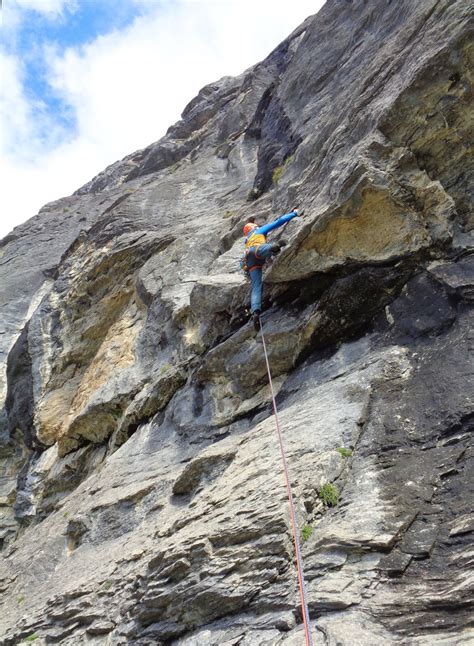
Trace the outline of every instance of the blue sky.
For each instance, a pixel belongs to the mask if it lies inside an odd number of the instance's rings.
[[[53,45],[63,50],[69,47],[77,47],[92,41],[114,29],[120,30],[127,26],[140,12],[139,6],[132,2],[117,2],[106,0],[99,2],[95,0],[84,0],[70,5],[64,5],[63,12],[58,14],[42,13],[31,8],[25,8],[20,22],[14,32],[8,32],[5,41],[5,52],[20,56],[25,64],[24,87],[31,101],[45,103],[46,110],[57,123],[74,132],[76,124],[74,111],[70,110],[63,97],[49,86],[47,78],[47,66],[41,51],[46,47]],[[8,25],[9,3],[5,2],[5,19]],[[45,144],[49,143],[45,132]]]
[[[21,0],[4,0],[3,21],[5,28],[3,36],[3,52],[21,61],[22,70],[21,80],[25,97],[30,105],[35,123],[34,131],[39,143],[47,150],[57,145],[58,136],[74,137],[77,133],[77,114],[63,93],[50,85],[48,53],[65,51],[72,48],[80,48],[111,32],[123,30],[132,23],[135,18],[141,16],[146,8],[145,3],[132,0]],[[157,5],[162,11],[174,3],[150,2],[149,6]]]
[[[4,236],[17,224],[33,216],[45,203],[70,194],[109,164],[160,138],[202,86],[226,75],[236,75],[263,58],[309,15],[316,13],[323,0],[299,0],[293,3],[268,0],[4,0],[2,12],[2,40],[0,51],[2,74],[1,98],[2,154],[2,213],[9,215],[0,222],[0,237]]]

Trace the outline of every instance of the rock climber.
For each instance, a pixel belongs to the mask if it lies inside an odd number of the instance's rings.
[[[291,212],[282,216],[270,223],[259,227],[255,222],[249,222],[245,224],[243,231],[245,238],[245,252],[241,262],[241,267],[250,279],[251,283],[251,312],[254,325],[256,331],[260,331],[260,322],[262,291],[262,269],[267,259],[271,258],[279,253],[286,242],[282,240],[277,243],[269,244],[265,241],[268,233],[284,225],[297,216],[302,217],[304,213],[294,208]]]

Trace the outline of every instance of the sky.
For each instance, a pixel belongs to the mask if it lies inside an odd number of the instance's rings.
[[[0,93],[1,197],[0,238],[31,217],[46,203],[70,194],[110,164],[159,139],[178,120],[185,106],[203,86],[227,75],[237,75],[264,58],[308,16],[318,12],[324,0],[2,0],[2,39],[0,45]]]

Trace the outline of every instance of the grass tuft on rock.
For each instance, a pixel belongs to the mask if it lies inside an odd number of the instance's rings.
[[[39,635],[35,633],[33,633],[25,638],[25,641],[28,642],[32,642],[38,639],[39,637]]]
[[[339,491],[336,486],[331,483],[326,483],[318,490],[318,495],[325,505],[331,507],[336,506],[339,498]]]
[[[336,449],[340,454],[342,457],[347,458],[352,456],[352,450],[342,447],[340,447]]]
[[[278,184],[279,180],[280,180],[283,173],[284,168],[282,164],[281,166],[276,167],[272,175],[272,181],[274,185]]]
[[[301,535],[302,537],[302,541],[305,542],[309,539],[312,534],[314,530],[314,528],[310,525],[305,525],[302,529]]]
[[[274,185],[277,185],[282,176],[285,169],[291,162],[293,158],[293,155],[289,155],[291,156],[287,157],[282,165],[276,167],[273,172],[272,177],[272,181]]]

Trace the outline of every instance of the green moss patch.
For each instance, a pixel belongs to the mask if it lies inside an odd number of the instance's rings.
[[[347,458],[352,456],[352,450],[342,447],[336,449],[340,454],[342,457]]]

